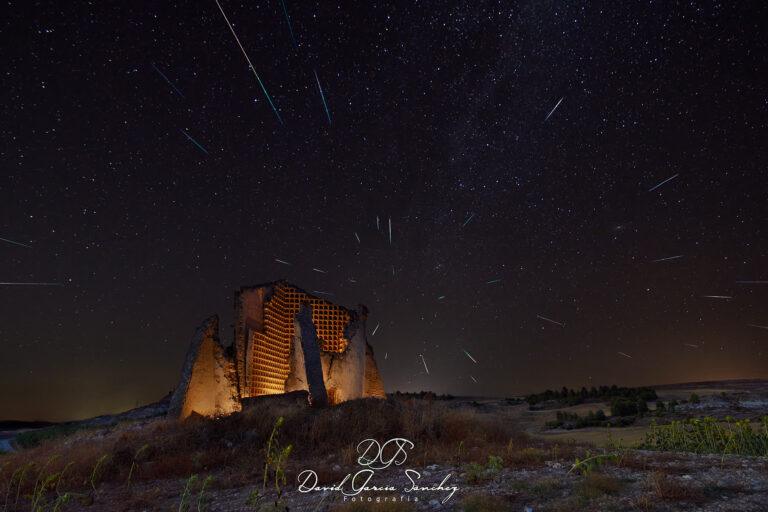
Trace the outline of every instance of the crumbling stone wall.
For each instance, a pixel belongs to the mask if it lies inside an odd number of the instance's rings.
[[[235,295],[235,335],[234,339],[235,349],[235,364],[237,375],[238,390],[242,398],[250,396],[249,389],[247,385],[248,379],[247,373],[249,357],[252,357],[252,351],[249,342],[249,332],[260,332],[264,330],[264,322],[263,311],[264,303],[272,296],[275,282],[270,284],[253,287],[242,287]]]
[[[373,349],[370,345],[366,343],[366,348],[365,371],[363,389],[363,396],[365,397],[386,398],[386,396],[378,369],[374,354]]]
[[[194,335],[186,356],[179,384],[171,397],[168,414],[183,419],[195,413],[205,416],[216,416],[229,414],[240,409],[234,366],[219,341],[218,332],[218,316],[213,315],[199,327]]]
[[[333,404],[363,397],[363,386],[365,370],[365,353],[367,343],[365,337],[365,323],[367,312],[363,306],[350,315],[351,321],[346,328],[346,336],[349,341],[344,353],[322,352],[324,376],[329,394],[329,399]]]

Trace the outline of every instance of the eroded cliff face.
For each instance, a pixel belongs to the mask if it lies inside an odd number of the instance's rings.
[[[385,398],[385,394],[372,349],[366,338],[367,310],[363,305],[352,311],[313,296],[283,280],[253,287],[242,288],[235,296],[236,320],[234,342],[228,353],[219,343],[217,315],[207,319],[197,330],[188,350],[179,384],[172,396],[168,415],[183,419],[195,413],[205,416],[223,415],[241,409],[242,400],[252,397],[303,390],[308,392],[311,405],[322,406],[363,397]]]

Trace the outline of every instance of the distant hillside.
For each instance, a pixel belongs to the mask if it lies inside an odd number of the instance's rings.
[[[11,430],[30,429],[41,428],[51,426],[56,424],[56,423],[45,421],[30,421],[8,420],[0,420],[0,430]]]
[[[739,388],[743,388],[768,387],[768,379],[733,379],[731,380],[719,380],[711,381],[689,382],[678,383],[658,385],[648,386],[657,389],[685,389],[708,388],[715,387],[720,388],[724,387]]]

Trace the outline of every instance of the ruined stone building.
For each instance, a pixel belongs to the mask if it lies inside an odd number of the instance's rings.
[[[183,419],[194,413],[207,416],[227,414],[240,409],[244,399],[305,389],[313,406],[331,404],[362,397],[385,397],[372,348],[366,340],[366,309],[363,305],[353,311],[313,296],[284,280],[240,289],[235,295],[235,319],[234,344],[224,349],[219,339],[218,315],[211,316],[197,329],[188,350],[180,381],[171,398],[169,415]]]

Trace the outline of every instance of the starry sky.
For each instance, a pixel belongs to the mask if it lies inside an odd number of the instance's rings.
[[[65,420],[119,411],[159,399],[175,386],[191,335],[206,316],[220,314],[224,344],[232,342],[233,294],[239,287],[283,278],[349,308],[361,303],[369,307],[368,331],[386,390],[506,396],[568,386],[656,384],[696,380],[768,377],[768,284],[738,281],[768,281],[766,142],[766,9],[764,2],[426,2],[422,1],[374,2],[219,1],[267,93],[261,87],[214,0],[181,2],[2,2],[0,28],[3,67],[0,71],[0,282],[50,285],[0,284],[0,418]]]

